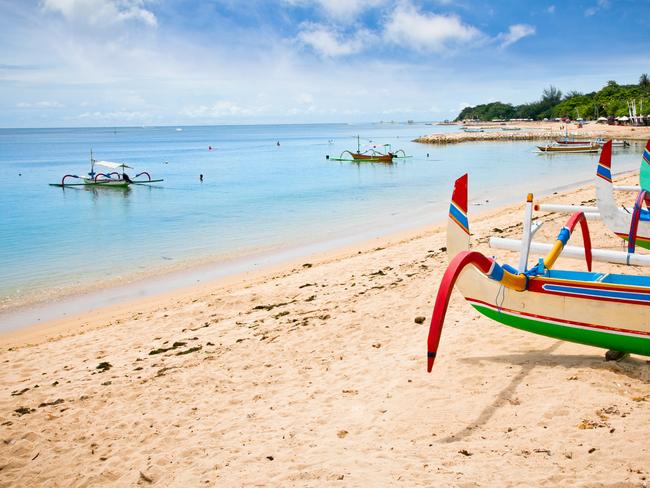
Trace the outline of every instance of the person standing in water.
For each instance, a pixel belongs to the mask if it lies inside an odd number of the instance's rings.
[[[203,174],[200,174],[199,176],[200,182],[203,182]]]

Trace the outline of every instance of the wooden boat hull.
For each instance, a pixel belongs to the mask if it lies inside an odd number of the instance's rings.
[[[583,144],[565,144],[561,145],[557,145],[537,146],[541,152],[550,153],[594,153],[599,152],[600,146],[596,144],[591,144],[587,145]]]
[[[525,278],[514,270],[509,270],[477,252],[471,252],[467,211],[467,174],[456,181],[450,208],[447,231],[447,253],[452,259],[438,291],[428,339],[428,367],[430,371],[437,353],[438,344],[451,289],[454,285],[477,311],[490,318],[505,325],[553,338],[598,347],[650,356],[650,277],[580,272],[545,270],[543,274],[527,273]],[[524,285],[520,292],[512,288],[512,276],[520,277]],[[483,263],[477,264],[471,260],[479,256]]]
[[[378,162],[392,162],[394,157],[391,153],[383,155],[373,155],[358,153],[351,153],[353,160],[359,161]]]
[[[603,148],[597,168],[596,179],[596,188],[597,204],[600,215],[603,222],[611,231],[624,240],[628,240],[632,218],[632,213],[622,209],[615,200],[612,181],[611,170],[611,143],[606,143]],[[636,245],[646,249],[650,249],[650,221],[644,220],[640,220],[638,224],[636,238]],[[644,159],[641,166],[649,164],[645,162],[646,156],[650,161],[650,141],[649,141],[644,152]]]
[[[561,145],[591,145],[591,141],[576,141],[560,140],[556,140],[555,143]]]
[[[619,334],[614,334],[605,328],[600,328],[596,325],[585,323],[568,323],[552,317],[533,317],[525,315],[522,311],[505,310],[486,303],[479,303],[466,297],[467,301],[480,313],[491,319],[517,329],[562,340],[581,344],[650,356],[650,340],[648,335],[630,334],[623,328]]]
[[[116,188],[123,189],[128,187],[131,183],[124,180],[115,180],[101,179],[97,180],[89,179],[84,179],[84,185],[88,186],[97,187],[101,187]]]

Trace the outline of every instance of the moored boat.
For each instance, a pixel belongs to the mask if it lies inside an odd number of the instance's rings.
[[[146,170],[135,175],[135,179],[131,179],[126,172],[127,169],[132,169],[132,167],[124,163],[120,163],[100,160],[102,161],[95,160],[91,150],[90,157],[90,171],[85,175],[79,176],[75,174],[68,174],[64,175],[60,183],[51,183],[50,186],[65,188],[66,187],[99,187],[121,189],[125,189],[134,184],[147,184],[161,182],[164,179],[152,179],[149,173]],[[95,172],[96,166],[108,169],[104,172]],[[69,179],[80,181],[75,183],[65,183]],[[144,175],[148,178],[146,179],[136,179]]]
[[[342,152],[339,158],[326,158],[336,161],[374,162],[388,163],[392,163],[395,158],[408,158],[402,149],[392,152],[390,144],[385,144],[383,145],[385,152],[382,152],[376,149],[378,145],[374,144],[363,151],[361,149],[360,140],[360,136],[357,136],[357,151],[353,152],[348,150]],[[350,157],[345,157],[347,155]]]
[[[539,151],[547,153],[595,153],[599,151],[600,147],[598,144],[589,142],[585,144],[548,144],[545,146],[537,146]]]
[[[623,140],[612,140],[611,142],[613,147],[626,147],[630,146],[630,142]],[[608,142],[608,139],[601,137],[595,139],[595,142],[601,146]]]
[[[555,144],[562,145],[592,145],[592,141],[581,141],[562,139],[564,140],[557,140],[556,139]]]

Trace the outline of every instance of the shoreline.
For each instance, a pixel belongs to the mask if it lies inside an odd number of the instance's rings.
[[[162,271],[116,283],[110,280],[85,289],[81,292],[64,294],[46,300],[29,303],[5,309],[0,312],[0,323],[10,325],[0,328],[0,345],[9,338],[13,341],[21,337],[24,330],[26,337],[37,337],[39,328],[58,331],[66,321],[78,322],[79,318],[93,311],[105,312],[115,308],[122,309],[131,305],[135,307],[141,301],[156,301],[163,297],[172,298],[177,294],[183,295],[203,286],[219,286],[244,280],[248,277],[259,277],[301,265],[304,260],[323,262],[363,249],[367,250],[375,245],[384,246],[425,235],[431,227],[436,228],[444,224],[446,206],[433,210],[429,223],[407,224],[406,228],[396,231],[397,224],[367,230],[363,233],[315,242],[294,247],[282,247],[228,259],[206,259],[198,263],[179,263],[176,269]],[[470,200],[470,204],[475,211],[488,215],[495,211],[517,205],[514,194],[501,199],[494,199],[487,203]],[[543,199],[554,193],[573,191],[592,182],[588,179],[550,187],[538,192],[538,197]],[[631,171],[624,171],[613,174],[619,178],[627,176]],[[439,219],[433,216],[440,213]]]
[[[440,228],[442,223],[434,224],[433,231],[430,225],[400,232],[376,237],[324,251],[301,254],[292,258],[280,259],[280,262],[267,264],[258,269],[239,270],[212,280],[173,288],[160,292],[152,292],[136,298],[125,299],[115,304],[91,308],[85,308],[81,311],[53,319],[36,322],[9,330],[0,331],[0,347],[17,347],[37,344],[45,340],[85,331],[90,322],[85,319],[88,313],[97,313],[113,318],[133,310],[148,309],[181,298],[186,298],[199,292],[203,294],[205,287],[215,291],[240,286],[248,286],[253,283],[275,278],[297,271],[301,268],[310,268],[315,265],[321,265],[373,251],[386,246],[396,245],[402,242],[424,237]],[[169,279],[169,274],[149,278],[145,282]],[[190,275],[190,280],[196,270],[192,269],[173,273]],[[111,288],[121,290],[135,285],[131,283],[121,286]],[[83,299],[85,294],[71,297],[73,301],[79,298]],[[100,294],[107,289],[99,289],[92,294]],[[272,258],[272,255],[262,255],[262,257]]]
[[[547,140],[568,137],[575,139],[582,139],[587,140],[599,137],[619,139],[642,142],[650,138],[650,126],[612,126],[604,124],[586,123],[580,127],[575,123],[545,122],[509,122],[505,123],[486,122],[478,124],[466,125],[466,127],[480,127],[488,130],[484,132],[468,132],[436,133],[421,136],[413,140],[413,142],[428,144],[450,144],[466,142],[497,141],[509,142],[514,141],[524,141]],[[510,128],[519,128],[521,131],[501,131],[503,127]]]

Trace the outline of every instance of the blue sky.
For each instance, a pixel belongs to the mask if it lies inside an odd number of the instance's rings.
[[[454,117],[464,106],[498,100],[517,104],[538,99],[543,89],[552,84],[563,90],[593,91],[612,79],[622,83],[636,83],[641,73],[650,72],[650,38],[647,28],[650,0],[495,1],[467,0],[77,0],[0,0],[0,127],[26,127],[328,122],[395,120],[438,120]]]

